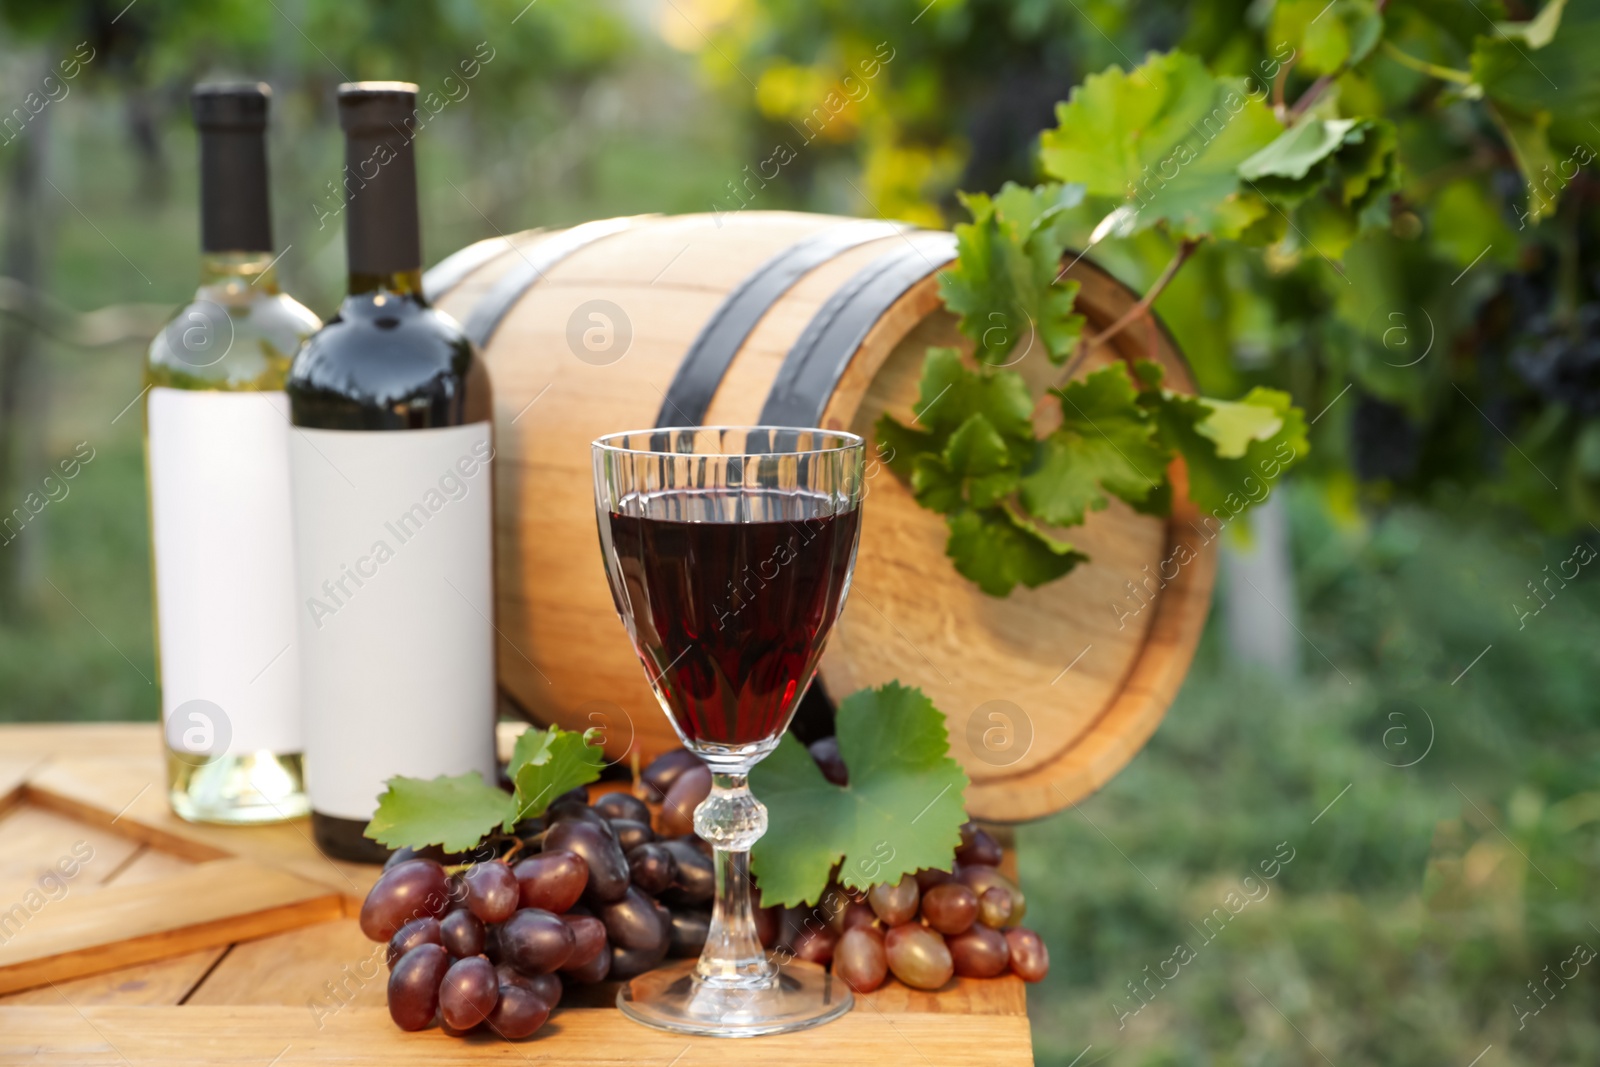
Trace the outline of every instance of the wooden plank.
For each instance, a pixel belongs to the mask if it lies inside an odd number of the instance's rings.
[[[0,946],[0,992],[10,992],[280,931],[341,915],[340,897],[322,885],[251,861],[235,859],[202,864],[182,873],[155,881],[123,886],[111,885],[92,893],[64,897],[33,913],[19,931]],[[108,941],[106,931],[114,931],[119,940]]]
[[[821,1029],[741,1041],[687,1037],[636,1026],[609,1010],[559,1011],[535,1038],[512,1044],[487,1035],[455,1040],[434,1029],[417,1033],[399,1032],[383,1009],[353,1008],[318,1023],[303,1007],[83,1007],[0,1007],[0,1062],[46,1062],[55,1067],[212,1067],[219,1065],[306,1067],[323,1064],[437,1067],[451,1063],[541,1064],[550,1067],[635,1067],[640,1064],[731,1065],[746,1067],[755,1058],[765,1067],[811,1067],[836,1058],[852,1063],[900,1062],[991,1067],[1031,1064],[1031,1037],[1026,1016],[969,1016],[946,1014],[906,1017],[856,1010]]]
[[[25,804],[0,817],[0,942],[14,935],[18,926],[31,922],[29,916],[97,885],[137,852],[139,844],[112,832]]]
[[[1026,984],[1013,975],[1008,974],[994,979],[954,978],[936,991],[916,990],[892,980],[880,989],[857,998],[871,1010],[887,1014],[950,1014],[1010,1016],[1026,1016]]]
[[[67,755],[82,757],[114,757],[133,759],[148,756],[159,760],[161,756],[159,726],[154,723],[130,722],[102,722],[98,723],[62,723],[6,724],[4,728],[4,750],[8,758],[40,758]]]
[[[16,755],[9,753],[0,758],[0,814],[3,814],[22,801],[27,778],[44,761],[42,756]]]
[[[353,918],[318,924],[238,944],[189,997],[190,1005],[292,1005],[323,1016],[349,1005],[385,1008],[388,973],[385,958],[386,946],[366,940]]]
[[[180,1003],[226,951],[227,947],[213,947],[167,959],[34,988],[0,997],[0,1004],[74,1005],[80,1007],[92,1004],[151,1005],[175,1005]],[[108,870],[111,884],[134,885],[163,880],[190,867],[189,863],[142,845],[138,855],[116,870]]]
[[[120,833],[196,862],[242,855],[268,865],[283,868],[340,892],[356,909],[381,870],[377,866],[345,863],[327,859],[314,847],[306,818],[260,827],[236,827],[189,823],[170,812],[164,787],[147,788],[151,782],[165,783],[159,760],[136,762],[124,758],[56,758],[31,777],[27,788],[29,800],[90,823],[114,827]]]
[[[141,1006],[173,1006],[181,1003],[200,980],[229,949],[225,946],[204,949],[153,962],[135,965],[77,979],[56,982],[1,996],[0,1005],[76,1006],[103,1005]]]

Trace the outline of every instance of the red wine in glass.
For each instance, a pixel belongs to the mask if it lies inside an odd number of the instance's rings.
[[[768,810],[749,788],[750,771],[778,746],[844,604],[855,556],[864,486],[864,441],[856,435],[810,427],[664,427],[606,435],[592,444],[598,533],[614,602],[655,694],[686,746],[712,771],[711,793],[693,811],[695,832],[715,850],[716,888],[706,940],[700,959],[662,966],[628,980],[618,992],[617,1005],[632,1020],[674,1032],[735,1037],[787,1032],[826,1022],[850,1010],[854,996],[845,984],[814,963],[769,957],[761,945],[753,918],[750,850],[767,830]]]
[[[686,489],[625,498],[609,515],[607,550],[616,557],[626,583],[613,593],[642,660],[656,672],[656,685],[687,743],[741,746],[781,735],[811,675],[847,592],[859,526],[859,507],[835,512],[836,501],[822,494],[780,490]]]

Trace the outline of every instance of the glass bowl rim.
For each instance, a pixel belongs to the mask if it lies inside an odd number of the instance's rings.
[[[602,435],[590,444],[595,452],[632,455],[694,458],[745,458],[756,459],[765,457],[825,455],[865,450],[865,439],[851,432],[814,427],[766,424],[715,424],[696,426],[679,425],[618,431]],[[750,452],[684,452],[655,449],[624,448],[610,442],[639,435],[702,431],[742,431],[748,433],[755,431],[780,431],[826,435],[839,439],[842,443],[828,447]]]

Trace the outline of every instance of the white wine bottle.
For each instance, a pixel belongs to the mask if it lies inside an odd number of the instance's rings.
[[[422,778],[475,772],[495,782],[491,441],[489,380],[484,364],[456,320],[430,306],[423,295],[415,160],[416,86],[378,81],[340,86],[339,115],[346,138],[345,211],[349,291],[337,314],[296,355],[287,385],[294,427],[290,447],[306,738],[306,768],[314,838],[325,853],[349,861],[382,861],[389,851],[362,834],[388,778],[399,775]]]
[[[158,663],[171,806],[185,820],[256,824],[301,816],[309,810],[303,786],[299,664],[296,640],[288,455],[289,416],[284,384],[293,353],[321,324],[309,310],[279,290],[274,271],[265,136],[271,90],[265,84],[216,84],[196,86],[192,99],[201,156],[202,281],[193,300],[151,341],[146,362],[146,441]]]

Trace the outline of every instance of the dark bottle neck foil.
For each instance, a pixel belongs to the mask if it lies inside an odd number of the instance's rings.
[[[199,133],[201,173],[201,240],[203,253],[267,252],[273,248],[265,132],[271,91],[265,84],[198,85],[192,96],[192,109]]]
[[[422,263],[417,187],[413,140],[417,128],[415,113],[416,87],[407,83],[367,82],[341,85],[339,95],[340,122],[346,136],[345,165],[342,180],[345,187],[347,266],[352,281],[419,272]]]

